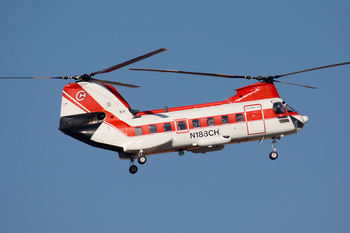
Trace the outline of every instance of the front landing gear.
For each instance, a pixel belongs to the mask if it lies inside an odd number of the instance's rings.
[[[272,146],[273,150],[269,155],[270,159],[273,160],[277,159],[278,157],[278,155],[276,145],[276,138],[273,138]]]
[[[269,155],[270,159],[273,160],[277,159],[278,157],[278,153],[276,151],[272,151]]]
[[[138,159],[138,163],[142,165],[146,163],[147,159],[145,156],[140,156]]]
[[[145,156],[143,154],[143,150],[141,149],[138,154],[138,163],[141,165],[145,164],[147,160]]]

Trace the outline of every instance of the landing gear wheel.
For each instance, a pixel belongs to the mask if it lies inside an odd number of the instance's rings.
[[[145,156],[142,156],[138,158],[138,163],[142,165],[146,163],[147,159]]]
[[[273,160],[277,159],[278,157],[278,153],[276,151],[272,151],[269,155],[270,159]]]
[[[130,165],[129,171],[131,174],[135,174],[138,170],[137,166],[136,165],[132,165],[131,167]]]

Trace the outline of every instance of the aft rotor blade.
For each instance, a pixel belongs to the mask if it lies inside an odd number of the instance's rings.
[[[111,81],[105,80],[96,79],[92,78],[91,81],[96,83],[107,84],[121,86],[133,88],[137,88],[141,86],[138,86],[130,84],[123,83]]]
[[[63,77],[0,77],[0,79],[77,79],[74,77],[70,77],[67,76]]]
[[[173,73],[190,74],[194,75],[211,76],[217,77],[232,78],[239,78],[252,79],[256,79],[256,77],[246,76],[240,76],[224,74],[205,73],[199,72],[194,72],[184,71],[174,70],[156,69],[149,69],[131,68],[128,70],[145,71],[162,72]]]
[[[167,50],[166,48],[162,48],[160,49],[159,49],[141,56],[135,58],[130,60],[116,65],[99,71],[92,73],[91,72],[91,76],[93,76],[97,74],[107,73],[126,66],[144,59],[150,57],[159,53]]]
[[[317,87],[310,86],[298,84],[286,82],[281,81],[277,80],[274,80],[274,82],[277,82],[285,84],[293,85],[297,86],[304,87],[312,89],[317,89]]]
[[[341,63],[330,65],[318,67],[310,69],[308,69],[300,71],[290,73],[282,75],[278,75],[278,77],[282,77],[286,76],[291,75],[302,73],[316,70],[328,68],[332,67],[345,65],[350,64],[350,62],[344,62],[346,63]]]

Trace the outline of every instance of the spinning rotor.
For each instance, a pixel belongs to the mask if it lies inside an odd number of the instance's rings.
[[[184,71],[175,70],[155,69],[146,69],[134,68],[130,68],[130,70],[145,71],[163,72],[172,73],[189,74],[196,75],[211,76],[215,77],[232,78],[250,79],[254,79],[260,81],[270,83],[276,82],[293,85],[309,88],[314,89],[316,89],[316,87],[286,82],[281,81],[277,80],[278,78],[291,75],[307,72],[322,69],[350,64],[350,62],[345,62],[343,63],[339,63],[331,65],[323,66],[299,71],[285,74],[282,75],[268,76],[265,77],[261,76],[254,77],[250,76],[240,76],[225,74],[204,73],[200,72],[196,72]]]

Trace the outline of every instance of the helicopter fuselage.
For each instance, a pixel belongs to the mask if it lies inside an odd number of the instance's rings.
[[[299,114],[284,102],[280,97],[273,83],[255,83],[236,90],[237,94],[223,101],[187,106],[146,111],[135,113],[126,101],[114,87],[104,84],[96,84],[88,82],[80,82],[66,85],[63,90],[60,125],[59,129],[64,133],[93,146],[118,152],[121,159],[134,159],[154,154],[178,151],[182,155],[186,150],[195,153],[204,153],[223,149],[225,145],[229,144],[268,139],[278,139],[296,133],[302,129],[308,118]]]

